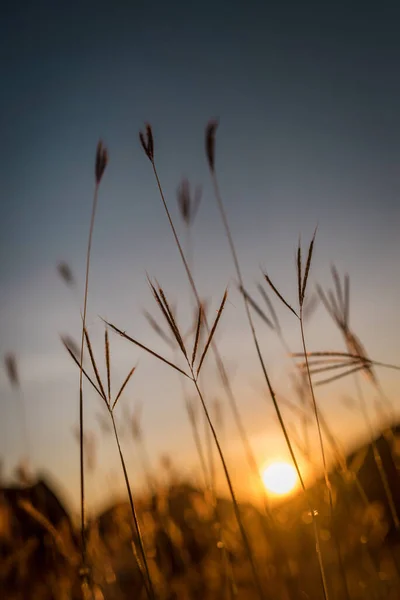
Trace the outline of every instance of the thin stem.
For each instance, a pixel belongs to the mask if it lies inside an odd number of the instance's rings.
[[[325,480],[327,488],[331,495],[331,487],[329,479],[326,458],[320,422],[319,412],[316,401],[314,390],[312,383],[310,370],[308,360],[306,353],[306,345],[305,340],[303,319],[302,310],[302,305],[300,308],[300,325],[302,344],[305,355],[305,360],[307,376],[311,395],[312,403],[318,434],[319,442],[323,465]]]
[[[86,258],[86,267],[83,311],[82,320],[82,328],[80,352],[79,387],[79,432],[80,454],[80,489],[81,519],[81,537],[82,565],[85,570],[86,567],[86,546],[85,523],[85,491],[84,468],[84,425],[83,402],[83,369],[84,347],[87,307],[89,283],[90,260],[93,234],[98,198],[99,183],[96,181],[93,199]]]
[[[201,304],[200,298],[198,294],[196,286],[187,261],[175,227],[170,214],[163,192],[156,168],[154,161],[155,160],[151,160],[151,162],[156,180],[162,202],[174,237],[177,246],[189,280],[190,284],[195,296],[197,302],[200,307]]]
[[[222,359],[217,346],[213,338],[211,345],[216,361],[218,370],[234,419],[237,428],[243,445],[247,461],[256,478],[260,481],[263,492],[264,508],[267,516],[271,519],[266,492],[255,456],[245,430],[234,393]],[[154,160],[151,160],[151,162],[162,202],[181,258],[194,296],[199,308],[201,307],[201,300],[194,279],[171,217],[157,172]],[[210,329],[205,312],[203,315],[205,329],[209,335]],[[267,538],[269,537],[269,533],[265,528],[264,532]]]
[[[111,409],[109,411],[113,426],[116,441],[119,453],[125,481],[128,493],[129,501],[135,528],[138,540],[143,566],[138,561],[139,570],[140,570],[148,597],[152,600],[156,598],[150,574],[147,560],[139,524],[135,507],[128,475],[125,462],[120,444],[119,438],[113,413]],[[144,566],[145,573],[142,571]]]
[[[238,504],[224,455],[215,429],[209,414],[208,409],[192,369],[192,379],[203,408],[204,413],[206,418],[219,455],[225,476],[231,496],[234,509],[235,515],[250,562],[254,580],[259,598],[261,599],[265,598],[254,560],[253,555],[247,535],[246,531],[243,524]]]
[[[302,343],[305,359],[306,368],[309,386],[310,390],[317,429],[318,433],[320,449],[322,458],[325,482],[328,493],[329,501],[331,523],[338,561],[339,569],[344,585],[345,597],[350,600],[350,596],[348,586],[342,555],[340,547],[340,543],[338,538],[335,524],[332,490],[328,472],[324,445],[320,421],[319,412],[317,405],[308,361],[305,338],[304,332],[303,313],[303,305],[300,303],[300,308],[299,317]]]
[[[235,396],[222,359],[217,346],[213,339],[211,345],[216,361],[218,371],[220,375],[223,387],[227,396],[228,402],[244,448],[246,458],[250,468],[256,479],[260,482],[263,498],[263,507],[268,520],[273,524],[273,518],[270,511],[267,494],[255,456],[243,425]],[[181,244],[168,209],[156,168],[154,159],[150,158],[162,202],[180,255],[192,290],[198,306],[200,309],[201,303],[200,297],[189,266],[184,254]],[[261,522],[264,534],[268,543],[271,543],[271,532],[267,526],[266,522],[263,518]],[[204,313],[204,326],[209,335],[210,329],[206,315]],[[278,546],[278,539],[274,540]],[[276,564],[279,571],[280,565]],[[283,548],[280,549],[284,552]],[[314,516],[313,510],[312,515]]]
[[[309,459],[310,453],[310,444],[308,426],[308,422],[307,415],[305,412],[302,418],[302,425],[304,441],[306,453]],[[277,331],[278,340],[279,339],[283,348],[288,356],[291,356],[291,353],[289,346],[284,337],[282,332],[279,328]],[[307,403],[304,395],[299,392],[300,400],[305,410],[307,409]],[[299,368],[297,364],[292,357],[291,358],[297,370]],[[322,420],[320,415],[321,424],[322,424]],[[301,377],[301,371],[299,370],[300,375]]]
[[[298,475],[300,483],[307,500],[310,505],[311,514],[313,521],[317,553],[319,563],[322,586],[325,600],[329,600],[329,597],[321,552],[318,528],[313,510],[309,500],[308,495],[295,453],[276,398],[275,392],[270,381],[260,347],[246,296],[242,294],[246,313],[253,340],[270,396],[292,460]],[[218,184],[218,181],[214,170],[210,169],[215,195],[227,237],[240,286],[245,289],[240,267],[235,247],[233,241]]]
[[[206,461],[203,450],[201,439],[196,422],[191,417],[189,418],[196,447],[205,483],[205,489],[210,485],[211,477],[211,472],[210,477],[207,470]]]

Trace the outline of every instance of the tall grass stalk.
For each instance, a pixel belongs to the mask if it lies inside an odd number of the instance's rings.
[[[137,367],[132,368],[126,377],[114,399],[112,401],[110,388],[111,374],[108,334],[107,329],[105,332],[105,348],[107,372],[107,387],[103,384],[96,361],[87,329],[85,328],[84,333],[84,337],[95,377],[95,381],[90,377],[69,347],[65,338],[63,338],[63,343],[71,357],[78,366],[87,380],[92,386],[104,402],[112,423],[113,430],[119,454],[130,505],[134,526],[138,541],[140,553],[140,558],[133,543],[134,553],[147,595],[150,600],[156,599],[144,546],[141,532],[125,462],[121,447],[114,416],[114,410],[125,388],[129,382]]]
[[[194,359],[190,360],[183,338],[171,309],[166,299],[164,291],[158,285],[158,290],[154,285],[150,284],[155,298],[176,340],[177,345],[181,350],[183,356],[190,372],[185,371],[127,334],[109,322],[108,325],[123,337],[134,344],[138,346],[187,377],[192,383],[200,402],[213,438],[221,463],[232,501],[236,520],[239,528],[245,550],[248,557],[252,572],[254,582],[257,593],[260,600],[264,600],[265,596],[263,591],[250,544],[243,522],[230,475],[222,448],[219,441],[218,435],[215,429],[205,400],[198,383],[198,378],[224,307],[227,296],[227,292],[225,292],[221,304],[200,358],[198,358],[197,369],[195,373],[195,363]]]
[[[330,353],[307,352],[305,348],[305,341],[303,342],[303,353],[292,353],[282,331],[278,318],[271,302],[263,287],[259,284],[258,288],[268,307],[271,315],[267,316],[265,313],[249,294],[244,289],[242,292],[248,299],[251,306],[272,331],[276,333],[286,354],[290,357],[296,370],[299,374],[300,380],[302,383],[304,371],[308,380],[308,387],[314,391],[314,385],[309,383],[312,372],[319,372],[310,370],[308,357],[323,355],[329,357]],[[318,407],[318,418],[320,426],[333,451],[337,463],[345,476],[351,475],[351,480],[355,486],[365,507],[369,507],[370,503],[365,491],[356,472],[348,468],[344,455],[331,431],[329,426],[321,411],[321,407]],[[335,529],[333,529],[334,540],[338,557],[338,562],[345,588],[348,592],[347,580],[338,538]],[[347,354],[341,353],[333,353],[334,357],[329,359],[324,358],[322,362],[326,365],[326,361],[333,360],[337,360],[342,361]],[[296,444],[307,460],[310,461],[307,450],[307,445],[304,449],[297,440]],[[331,489],[329,488],[329,497],[331,520],[335,517],[333,510]],[[300,314],[303,325],[303,338],[304,336],[304,303]],[[301,357],[306,359],[303,364],[299,364],[295,361],[296,357]],[[376,573],[378,575],[377,569],[363,544],[362,543],[363,550],[367,552]],[[361,356],[351,356],[352,359],[362,360]],[[292,408],[297,408],[287,401],[284,402]],[[317,364],[319,359],[314,359],[314,364]],[[300,389],[299,392],[300,397],[304,396]],[[390,368],[395,365],[389,365]],[[335,355],[339,355],[338,359]]]
[[[79,435],[80,457],[80,509],[81,531],[82,568],[85,575],[87,569],[86,558],[85,512],[85,489],[84,466],[84,421],[83,398],[83,365],[85,341],[85,334],[89,283],[90,263],[92,242],[100,183],[108,162],[108,153],[102,142],[98,141],[95,163],[95,185],[90,222],[86,258],[86,266],[84,296],[82,318],[82,328],[80,348],[79,371]]]
[[[292,361],[295,370],[298,374],[300,383],[297,387],[297,392],[302,402],[303,410],[301,415],[303,419],[308,418],[304,409],[309,407],[304,402],[304,393],[301,389],[306,369],[306,363],[297,363],[296,358],[304,358],[304,351],[300,353],[293,353],[290,348],[284,336],[278,319],[270,299],[261,285],[257,285],[259,290],[266,301],[271,313],[271,318],[269,318],[256,302],[246,291],[242,291],[248,298],[251,306],[268,326],[277,336],[285,352]],[[349,472],[343,452],[329,426],[327,421],[322,412],[321,407],[318,407],[318,416],[320,425],[324,435],[330,446],[338,465],[344,474],[348,475]],[[362,500],[365,506],[369,506],[369,502],[364,489],[356,473],[351,471],[352,477]],[[298,407],[285,399],[280,401],[288,406],[298,412]],[[313,356],[318,356],[326,353],[311,352],[307,352],[307,357]],[[310,460],[306,447],[300,448],[305,457]],[[309,372],[311,375],[317,371],[312,369],[309,360]],[[303,323],[305,316],[303,313]],[[356,356],[352,358],[361,358]],[[308,372],[306,376],[308,379]]]
[[[141,556],[141,561],[135,552],[136,559],[138,563],[139,568],[148,597],[152,600],[156,598],[150,574],[142,537],[139,523],[133,497],[125,462],[120,443],[117,429],[114,417],[113,411],[110,409],[110,415],[120,458],[122,468],[128,494],[129,502],[139,545]],[[143,575],[145,571],[146,576]]]
[[[249,306],[247,298],[243,295],[244,304],[246,315],[257,354],[268,389],[277,417],[302,488],[309,504],[310,509],[313,522],[317,553],[319,567],[323,592],[325,600],[329,600],[329,596],[324,566],[322,556],[318,526],[299,465],[295,454],[294,449],[277,400],[276,395],[269,377],[265,363],[262,354]],[[218,123],[214,121],[209,123],[206,129],[206,152],[214,193],[227,238],[235,268],[240,288],[244,290],[244,283],[238,258],[219,187],[218,181],[215,168],[215,136]]]
[[[244,450],[245,454],[250,470],[257,481],[259,481],[262,492],[263,506],[266,518],[269,524],[274,527],[273,518],[269,506],[267,494],[257,462],[243,423],[229,377],[227,373],[216,343],[212,339],[211,347],[215,357],[218,370],[221,380]],[[154,141],[151,126],[146,124],[146,137],[141,131],[139,135],[142,146],[152,166],[160,196],[169,223],[192,290],[198,306],[200,309],[201,305],[200,296],[198,292],[190,266],[184,252],[167,205],[156,167],[154,157]],[[261,522],[264,535],[268,543],[272,543],[271,536],[271,529],[263,518]],[[210,328],[205,314],[204,316],[204,325],[208,335],[210,332]],[[281,571],[281,565],[277,564],[278,573]],[[278,539],[275,537],[274,543],[278,546]],[[280,547],[281,553],[284,553],[284,548]]]
[[[338,562],[339,570],[342,580],[346,599],[350,600],[349,590],[338,534],[336,527],[331,482],[330,482],[323,439],[320,421],[319,409],[317,404],[309,366],[307,352],[304,329],[304,321],[303,312],[306,287],[311,265],[313,251],[316,231],[310,243],[304,275],[302,274],[301,253],[301,247],[299,241],[297,267],[298,275],[298,285],[299,317],[302,345],[305,357],[306,369],[317,429],[321,455],[322,459],[325,482],[328,493],[330,513],[330,518],[333,536]]]
[[[252,473],[255,479],[259,481],[263,496],[264,510],[268,520],[272,522],[272,517],[270,511],[266,491],[262,479],[259,467],[245,429],[239,410],[237,401],[232,388],[231,383],[217,345],[213,339],[211,343],[211,348],[214,354],[218,371],[228,402],[244,451],[247,462]],[[199,293],[189,264],[184,252],[166,202],[161,184],[156,167],[154,156],[154,144],[152,132],[150,125],[146,125],[146,140],[142,131],[139,136],[143,148],[151,163],[162,204],[166,213],[169,224],[185,270],[189,282],[198,307],[202,305]],[[270,533],[263,519],[262,524],[263,530],[267,540],[270,538]],[[210,328],[206,314],[204,315],[204,326],[208,334],[210,333]]]

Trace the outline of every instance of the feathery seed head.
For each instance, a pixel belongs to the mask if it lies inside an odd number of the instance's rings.
[[[206,131],[206,153],[210,169],[214,172],[215,166],[215,141],[216,131],[219,124],[217,120],[212,120],[207,124]]]
[[[139,138],[142,146],[147,156],[152,163],[154,160],[154,141],[153,136],[152,129],[150,124],[146,123],[145,126],[145,134],[141,130],[139,133]]]
[[[95,173],[96,183],[99,184],[101,180],[107,165],[108,161],[108,152],[101,139],[98,143],[96,153],[95,169]]]

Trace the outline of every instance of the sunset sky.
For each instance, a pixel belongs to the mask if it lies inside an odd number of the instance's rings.
[[[11,389],[3,368],[0,374],[0,453],[8,476],[26,449],[33,468],[49,472],[76,504],[79,478],[78,447],[73,432],[78,422],[78,372],[60,343],[60,332],[79,339],[86,248],[94,181],[94,155],[100,137],[109,149],[110,161],[102,182],[94,237],[87,321],[97,355],[103,360],[101,315],[170,357],[167,350],[143,318],[142,308],[158,313],[147,284],[146,273],[158,279],[176,305],[185,327],[190,324],[193,299],[160,202],[150,164],[138,142],[138,132],[148,120],[154,131],[156,161],[164,191],[184,242],[185,232],[177,210],[176,189],[183,177],[203,185],[203,198],[193,232],[193,267],[201,294],[212,301],[211,316],[228,284],[230,293],[217,336],[247,428],[261,463],[288,456],[264,387],[262,375],[250,337],[229,251],[213,197],[204,149],[204,127],[210,118],[219,117],[216,164],[221,188],[248,288],[255,294],[263,267],[291,302],[296,302],[295,251],[300,233],[305,246],[319,224],[309,288],[331,285],[330,264],[352,276],[350,322],[373,358],[399,364],[400,248],[400,76],[399,8],[395,2],[370,3],[228,2],[31,2],[7,3],[0,24],[1,63],[0,128],[1,215],[0,226],[0,352],[17,354],[21,380],[21,395]],[[120,426],[126,428],[125,409],[143,403],[143,431],[152,463],[157,470],[161,453],[168,453],[180,471],[191,474],[199,468],[183,404],[180,377],[112,334],[113,379],[121,382],[136,361],[139,366],[119,406]],[[97,474],[89,475],[91,500],[95,504],[120,487],[121,477],[113,439],[102,436],[96,419],[102,402],[88,389],[86,423],[97,439]],[[339,439],[349,447],[366,435],[363,419],[340,403],[342,396],[356,393],[353,381],[346,381],[319,389],[317,397]],[[244,465],[241,447],[211,360],[206,364],[205,395],[223,401],[226,421],[223,437],[232,467],[241,475]],[[287,397],[291,392],[287,376],[290,366],[273,334],[256,318],[266,361],[276,390]],[[310,350],[345,349],[340,334],[320,306],[306,329]],[[298,324],[292,315],[276,304],[290,346],[300,351]],[[378,371],[387,395],[398,404],[399,373]],[[78,283],[73,291],[56,275],[60,259],[69,263]],[[126,429],[124,440],[134,482],[141,483],[141,471]],[[25,404],[29,432],[27,449],[22,438],[19,403]],[[237,475],[239,489],[244,477]]]

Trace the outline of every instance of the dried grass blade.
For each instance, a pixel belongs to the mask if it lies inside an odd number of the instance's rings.
[[[261,284],[258,284],[258,289],[263,298],[267,305],[270,311],[272,319],[274,323],[276,332],[277,331],[281,331],[281,328],[280,323],[272,302],[269,297],[267,293]]]
[[[278,297],[289,310],[298,318],[299,318],[297,313],[288,303],[283,297],[274,285],[269,277],[265,272],[264,276],[267,282]]]
[[[349,315],[350,287],[350,279],[348,274],[346,274],[344,280],[344,312],[343,316],[346,327],[348,327],[349,321]]]
[[[124,338],[141,348],[158,359],[176,370],[190,379],[190,376],[184,371],[176,365],[157,353],[141,343],[128,335],[123,331],[118,328],[114,325],[108,322],[106,322],[113,330]]]
[[[105,330],[105,356],[106,360],[107,378],[108,403],[110,404],[111,402],[111,378],[110,357],[110,350],[108,332],[107,327]]]
[[[303,305],[304,301],[305,294],[307,282],[311,265],[312,256],[313,252],[316,230],[315,231],[313,237],[310,243],[307,260],[304,277],[301,292],[301,306]]]
[[[298,296],[299,306],[303,305],[302,304],[302,268],[301,247],[301,241],[299,238],[299,241],[297,253],[297,270],[298,292]]]
[[[357,354],[353,354],[345,352],[327,351],[316,351],[314,352],[307,352],[307,356],[314,357],[345,357],[357,359],[362,360],[366,362],[372,362],[364,356],[362,356]],[[299,352],[297,353],[291,353],[291,357],[304,357],[304,352]]]
[[[158,284],[158,291],[155,287],[150,280],[148,280],[152,290],[154,296],[176,340],[186,358],[186,351],[179,331],[177,326],[172,312],[169,306],[164,293],[160,286]]]
[[[200,370],[206,356],[209,347],[212,340],[224,308],[227,297],[227,291],[226,289],[220,306],[215,320],[212,327],[207,341],[202,354],[197,370],[197,377],[199,376]]]
[[[167,311],[157,290],[148,277],[148,282],[151,288],[153,295],[156,300],[158,305],[164,316],[170,328],[174,335],[174,337],[176,337],[176,333],[175,332],[173,323],[170,316]]]
[[[368,357],[366,351],[361,342],[357,337],[346,329],[345,333],[345,337],[346,345],[350,353],[354,353],[363,357],[363,361],[365,365],[365,370],[367,374],[371,380],[376,386],[378,382],[371,367],[371,362]]]
[[[191,366],[193,367],[196,358],[196,354],[197,352],[201,329],[203,321],[203,308],[201,304],[200,304],[198,312],[196,331],[193,349],[191,361]]]
[[[310,368],[310,374],[314,374],[321,373],[344,368],[353,367],[357,365],[360,366],[360,361],[347,361],[345,362],[341,362],[336,364],[315,368]]]
[[[82,371],[86,378],[100,396],[105,402],[107,406],[108,406],[106,397],[103,394],[90,377],[84,368],[82,366]],[[79,369],[81,368],[80,362],[69,347],[65,339],[61,335],[61,339],[66,349]]]
[[[112,409],[113,411],[122,393],[136,369],[136,366],[134,366],[128,374],[121,387],[116,397],[112,406]]]
[[[239,289],[245,298],[253,309],[267,325],[269,327],[274,331],[275,329],[274,325],[270,319],[268,318],[264,312],[248,293],[246,291],[242,286],[239,286]]]
[[[365,369],[365,366],[358,366],[346,372],[327,379],[322,380],[314,383],[314,385],[318,386],[326,384],[335,381],[352,374]]]
[[[98,384],[99,387],[101,391],[104,398],[107,398],[97,367],[90,340],[88,332],[86,328],[84,328],[84,333],[92,365]]]
[[[69,336],[62,336],[63,341],[65,341],[65,343],[72,352],[76,357],[79,361],[80,357],[80,350],[78,345],[75,341],[74,339]]]
[[[182,352],[187,359],[187,354],[185,346],[177,324],[173,312],[168,303],[164,292],[159,285],[158,291],[163,302],[166,310],[169,316],[173,329],[174,334]]]
[[[328,366],[332,364],[334,364],[343,363],[344,361],[343,357],[338,357],[336,358],[330,358],[318,360],[309,360],[308,363],[310,367],[312,367],[320,365],[324,365]],[[303,362],[299,365],[301,369],[306,368],[306,362]],[[361,362],[361,356],[360,358],[356,358],[351,360],[351,362]]]

